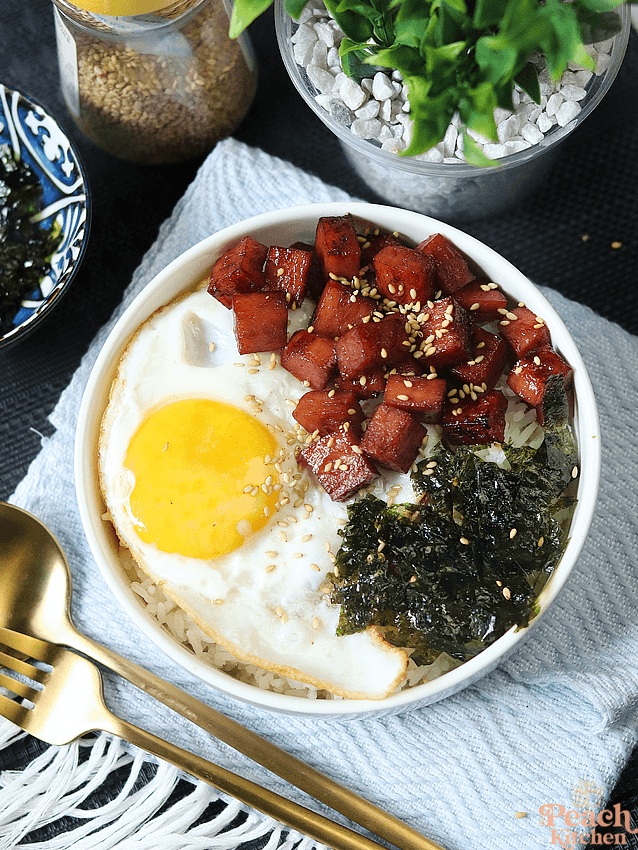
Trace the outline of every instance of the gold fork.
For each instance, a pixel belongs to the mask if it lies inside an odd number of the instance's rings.
[[[13,698],[0,694],[0,715],[35,737],[49,744],[62,745],[95,730],[106,731],[170,763],[221,791],[336,850],[383,850],[379,844],[356,832],[198,756],[180,748],[118,717],[109,710],[104,701],[100,671],[91,661],[57,645],[0,627],[0,667],[26,678],[29,682],[0,671],[0,685],[13,694]],[[443,850],[438,845],[431,843],[432,850]]]

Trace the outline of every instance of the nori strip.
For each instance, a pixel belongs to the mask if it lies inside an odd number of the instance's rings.
[[[540,448],[503,446],[509,469],[477,457],[476,447],[460,447],[452,451],[441,444],[436,454],[419,463],[412,479],[419,503],[387,507],[384,502],[369,495],[351,504],[332,578],[331,601],[341,605],[339,634],[349,634],[373,625],[380,626],[389,642],[416,649],[412,656],[419,663],[431,663],[442,651],[463,662],[499,638],[512,626],[524,627],[535,614],[538,593],[552,572],[565,547],[565,510],[573,508],[574,499],[565,492],[578,470],[578,457],[573,435],[562,416],[550,417]]]
[[[51,256],[59,239],[59,233],[56,227],[45,228],[29,220],[42,206],[42,188],[35,174],[25,163],[14,158],[11,148],[3,144],[0,148],[0,335],[12,329],[12,320],[19,309],[22,301],[38,288],[39,283],[48,271]]]

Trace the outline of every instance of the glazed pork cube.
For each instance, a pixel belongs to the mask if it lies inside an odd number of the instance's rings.
[[[423,341],[418,345],[423,353],[422,361],[436,368],[453,366],[470,359],[472,354],[472,346],[468,313],[450,296],[428,303],[426,315],[427,319],[422,326]]]
[[[354,392],[357,397],[362,398],[374,398],[380,395],[384,392],[386,383],[385,370],[380,367],[369,373],[363,374],[358,377],[346,378],[341,376],[337,376],[335,383],[340,389]]]
[[[416,457],[427,432],[425,428],[414,415],[406,411],[382,402],[376,409],[368,424],[360,446],[369,457],[386,467],[404,473],[408,472]]]
[[[542,318],[538,317],[530,308],[518,306],[505,314],[499,325],[501,331],[504,337],[510,345],[518,359],[522,358],[541,347],[551,345],[550,333]]]
[[[372,262],[375,276],[375,284],[380,293],[386,298],[399,304],[422,304],[433,298],[435,290],[434,285],[436,268],[432,258],[417,251],[401,245],[389,245],[380,250],[374,257]]]
[[[405,323],[401,314],[390,314],[379,321],[359,325],[346,332],[336,343],[338,370],[344,378],[355,378],[372,373],[379,367],[390,368],[394,362],[402,360],[409,351],[409,342],[405,329]]]
[[[318,300],[323,290],[325,279],[322,269],[317,257],[314,245],[300,241],[291,244],[290,248],[306,251],[311,254],[312,260],[306,281],[307,285],[307,293],[309,297],[316,301]]]
[[[434,261],[436,269],[435,282],[436,289],[444,295],[452,294],[466,285],[475,277],[462,253],[447,237],[439,233],[427,238],[418,245],[415,250],[431,257]]]
[[[373,234],[368,234],[366,239],[361,244],[361,264],[362,270],[368,268],[372,263],[373,258],[379,251],[388,246],[400,246],[403,244],[398,237],[393,234],[383,233],[377,233]]]
[[[505,431],[505,414],[507,407],[507,399],[498,389],[490,392],[478,395],[477,400],[452,398],[447,401],[444,408],[442,423],[444,440],[451,445],[483,445],[503,442]]]
[[[422,422],[435,423],[440,421],[447,390],[447,381],[443,378],[408,377],[400,375],[391,375],[387,381],[383,403],[417,414]]]
[[[264,269],[267,290],[279,290],[283,292],[289,305],[299,305],[304,299],[306,295],[313,261],[313,255],[311,251],[292,248],[286,248],[273,246],[268,249]]]
[[[379,475],[372,461],[366,457],[351,430],[340,430],[332,434],[327,434],[313,442],[299,453],[298,462],[310,469],[333,501],[344,501],[354,495],[357,491],[371,483]]]
[[[361,263],[361,249],[353,219],[350,215],[324,217],[320,218],[317,225],[315,243],[315,249],[320,263],[326,277],[332,275],[350,280],[359,274]]]
[[[336,280],[328,279],[318,303],[312,320],[312,324],[316,332],[328,337],[335,338],[340,336],[351,328],[369,319],[376,308],[376,303],[373,299],[354,294],[351,288]]]
[[[335,371],[336,363],[335,345],[333,340],[309,332],[305,329],[301,329],[292,336],[281,352],[281,365],[301,381],[306,381],[309,387],[316,390],[324,389],[331,379]]]
[[[265,285],[265,276],[263,270],[268,248],[250,236],[246,236],[236,245],[225,251],[215,263],[211,272],[207,291],[228,308],[232,307],[232,297],[237,294],[263,289]]]
[[[312,390],[306,393],[301,397],[292,413],[293,417],[311,434],[317,431],[321,436],[338,430],[345,422],[349,423],[349,430],[355,435],[359,436],[364,415],[357,396],[353,391],[326,390]]]
[[[284,294],[279,292],[253,292],[235,295],[232,300],[234,316],[234,330],[239,353],[244,354],[269,351],[276,351],[286,346],[287,336],[288,310]]]
[[[390,370],[386,373],[386,378],[392,375],[417,376],[423,374],[422,362],[414,358],[411,354],[407,354],[404,358],[397,360]]]
[[[454,292],[454,298],[469,314],[472,321],[477,322],[485,322],[494,321],[502,318],[502,310],[507,308],[507,298],[497,285],[485,278],[481,278],[471,282]]]
[[[484,391],[492,389],[500,377],[509,358],[509,348],[502,336],[491,333],[475,324],[471,329],[473,353],[470,359],[451,368],[450,375],[460,383],[481,388]]]
[[[562,378],[565,388],[569,386],[573,377],[573,371],[570,365],[550,346],[545,346],[538,349],[533,353],[517,361],[507,377],[507,385],[523,400],[536,409],[538,418],[541,424],[543,420],[543,409],[546,393],[551,385],[551,381],[558,377]]]

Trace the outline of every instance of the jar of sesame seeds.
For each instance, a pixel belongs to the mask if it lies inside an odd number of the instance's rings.
[[[244,118],[255,96],[257,69],[247,36],[232,40],[228,35],[229,13],[225,0],[75,0],[53,0],[61,85],[68,109],[81,131],[104,151],[134,162],[156,165],[183,161],[207,154],[217,142],[231,134]]]

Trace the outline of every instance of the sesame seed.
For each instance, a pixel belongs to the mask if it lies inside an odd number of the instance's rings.
[[[572,479],[574,479],[578,477],[579,471],[578,467],[576,466],[575,465],[572,469],[571,474]]]
[[[320,625],[320,622],[318,618],[316,616],[313,620],[313,627],[314,629],[318,629]]]
[[[525,818],[527,815],[527,813],[525,812],[516,812],[514,816],[516,818]]]
[[[277,269],[277,276],[282,276],[285,272],[283,268],[281,267]]]
[[[224,604],[224,600],[220,598],[217,598],[213,600],[213,604],[220,605]]]
[[[537,545],[539,548],[543,546],[544,542],[544,537],[542,536],[538,539],[537,544]]]
[[[534,355],[533,361],[535,365],[539,366],[541,365],[541,361],[539,357],[536,355],[535,357]]]
[[[469,545],[469,541],[470,542],[467,538],[463,537],[460,538],[460,543],[464,545]]]
[[[480,307],[480,305],[477,301],[470,306],[470,311],[475,311],[479,309]]]
[[[215,349],[215,344],[214,342],[210,342],[208,348],[209,352],[211,352],[212,353]]]
[[[277,565],[275,564],[270,564],[266,566],[266,572],[269,573],[275,570]]]
[[[505,599],[509,601],[511,598],[511,592],[508,587],[503,587],[502,592],[503,595]]]
[[[517,532],[517,530],[516,528],[512,528],[509,533],[510,540],[511,539],[512,539],[516,536]]]
[[[382,348],[380,354],[383,359],[387,359],[388,355],[386,349],[384,348]]]
[[[299,559],[303,557],[303,553],[299,552],[297,552],[293,554],[293,556],[295,559]]]

